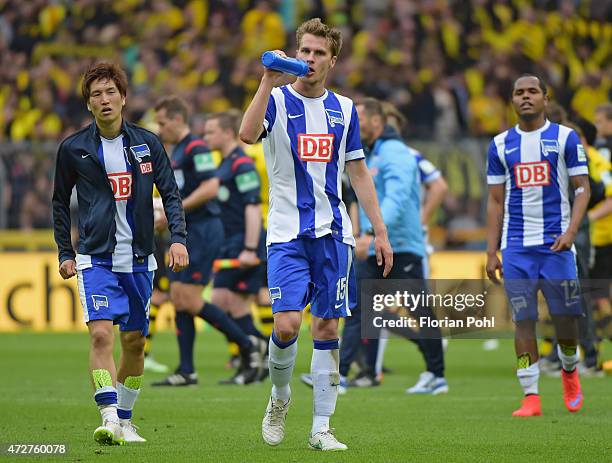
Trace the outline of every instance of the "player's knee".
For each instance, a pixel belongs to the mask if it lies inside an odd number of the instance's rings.
[[[113,332],[105,329],[97,329],[91,331],[90,336],[91,347],[93,351],[98,351],[113,350]]]
[[[204,302],[203,298],[198,288],[190,288],[187,290],[181,291],[180,298],[180,306],[182,310],[191,314],[195,316],[200,312],[203,306]],[[177,311],[179,306],[177,304]]]
[[[144,352],[144,348],[146,339],[140,332],[129,332],[124,335],[122,339],[122,347],[124,351],[133,354],[139,354]]]
[[[170,293],[170,299],[176,310],[177,311],[184,311],[184,304],[183,300],[182,293],[177,287],[173,286],[171,286]]]
[[[315,338],[319,340],[327,340],[338,339],[338,335],[337,326],[319,326],[315,333],[313,333]]]
[[[290,320],[275,320],[274,331],[278,339],[283,342],[287,342],[293,339],[298,336],[299,332],[299,324],[297,325]]]

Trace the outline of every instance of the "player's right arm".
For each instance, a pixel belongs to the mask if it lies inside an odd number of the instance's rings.
[[[169,249],[169,266],[175,272],[185,269],[189,263],[189,258],[186,246],[186,226],[184,212],[180,195],[170,163],[169,158],[160,140],[155,136],[150,140],[151,154],[154,164],[154,184],[158,190],[163,202],[165,216],[167,217],[171,243]]]
[[[70,154],[65,142],[63,142],[58,149],[52,201],[54,237],[59,251],[59,272],[63,279],[67,279],[76,275],[75,252],[72,246],[71,239],[70,197],[74,186],[76,183],[76,173],[74,167],[70,161]]]
[[[487,258],[486,271],[489,278],[496,284],[500,283],[497,273],[498,270],[502,278],[503,276],[502,266],[497,253],[501,236],[504,211],[504,194],[505,186],[502,184],[490,185],[489,189],[487,205]]]
[[[503,274],[502,266],[497,253],[499,246],[501,237],[504,215],[504,203],[506,170],[499,158],[496,145],[493,140],[489,147],[488,155],[487,182],[489,186],[487,205],[487,255],[486,272],[488,277],[496,284],[500,283],[497,273],[498,271],[501,278]]]
[[[444,178],[441,176],[426,184],[427,194],[422,209],[421,219],[424,226],[428,225],[432,217],[440,205],[441,205],[448,190],[448,186]]]
[[[242,120],[239,132],[239,137],[242,142],[249,144],[253,144],[257,142],[265,128],[264,123],[269,100],[274,87],[278,87],[295,82],[296,76],[272,70],[266,68],[257,91],[247,109]],[[286,53],[279,50],[275,50],[276,53],[286,58]]]
[[[348,161],[346,167],[350,180],[360,205],[363,209],[373,228],[375,239],[374,243],[376,258],[378,266],[384,265],[383,272],[383,277],[386,277],[390,272],[393,266],[393,252],[388,238],[387,229],[382,215],[373,181],[370,173],[363,159]]]
[[[421,182],[426,188],[426,195],[421,210],[421,221],[424,227],[428,225],[433,215],[442,202],[448,190],[448,186],[440,171],[435,166],[432,162],[424,158],[418,151],[416,155],[418,169]]]

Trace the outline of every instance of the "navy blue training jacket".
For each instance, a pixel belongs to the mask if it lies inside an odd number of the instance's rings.
[[[78,253],[93,255],[113,252],[116,244],[115,197],[106,172],[97,155],[101,140],[96,124],[93,123],[68,137],[61,143],[58,150],[52,203],[53,207],[54,236],[58,247],[60,265],[63,261],[76,258],[71,242],[70,195],[75,184],[77,189],[79,218],[78,223],[79,238]],[[161,196],[168,221],[172,242],[186,244],[186,228],[182,202],[168,157],[163,146],[155,134],[136,125],[124,121],[121,128],[127,158],[132,167],[132,198],[134,202],[133,219],[135,227],[132,246],[134,256],[138,258],[147,256],[154,252],[154,217],[152,199],[154,183]]]

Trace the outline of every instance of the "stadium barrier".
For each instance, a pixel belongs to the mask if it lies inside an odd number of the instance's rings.
[[[58,273],[57,255],[53,252],[2,252],[0,256],[0,332],[13,332],[22,330],[43,331],[86,331],[75,277],[64,281]],[[431,277],[439,279],[483,279],[486,255],[480,252],[435,252],[431,259]],[[164,304],[158,315],[158,326],[161,330],[173,328],[173,311],[170,304]]]

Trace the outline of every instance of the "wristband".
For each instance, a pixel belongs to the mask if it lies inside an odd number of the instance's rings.
[[[255,247],[250,247],[245,245],[244,248],[244,250],[251,252],[257,253],[255,252],[257,252],[257,248]]]

